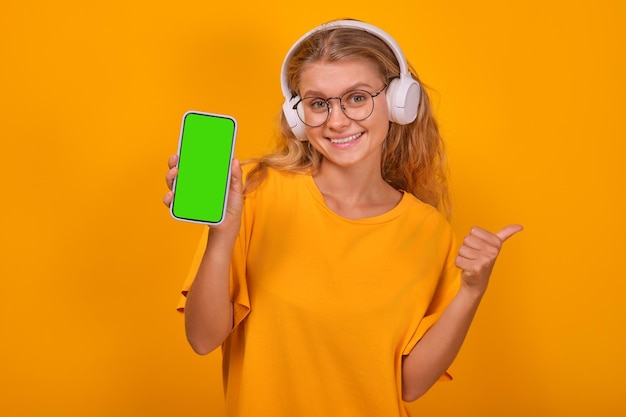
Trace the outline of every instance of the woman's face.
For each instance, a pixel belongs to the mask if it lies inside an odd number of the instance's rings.
[[[373,98],[374,106],[370,116],[360,121],[351,120],[341,109],[339,99],[329,100],[331,111],[327,121],[319,127],[306,127],[307,136],[311,144],[325,159],[323,163],[330,163],[343,167],[353,167],[357,165],[370,164],[373,168],[380,169],[382,146],[388,132],[389,126],[386,91],[382,91],[379,95]],[[384,81],[373,65],[362,61],[351,60],[331,63],[318,63],[308,64],[300,74],[300,97],[318,97],[324,99],[335,97],[342,97],[345,93],[355,90],[363,90],[375,95],[385,87]],[[370,96],[366,94],[366,99],[370,101]]]

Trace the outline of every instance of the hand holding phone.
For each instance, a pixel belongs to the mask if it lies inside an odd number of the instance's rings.
[[[173,184],[177,174],[177,170],[178,154],[174,154],[169,157],[167,164],[169,169],[166,174],[165,179],[166,184],[169,191],[163,196],[163,202],[169,210],[172,203],[173,197]]]
[[[170,206],[171,215],[178,220],[204,224],[215,225],[219,224],[224,220],[229,189],[231,170],[231,163],[233,158],[237,126],[236,120],[230,116],[194,111],[188,111],[183,117],[178,148],[177,175],[173,183],[174,196]]]

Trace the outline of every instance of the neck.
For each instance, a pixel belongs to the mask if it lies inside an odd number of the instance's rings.
[[[322,163],[321,167],[314,176],[315,181],[321,190],[337,196],[342,196],[348,199],[357,199],[361,196],[366,196],[369,194],[376,194],[381,188],[387,185],[383,179],[380,170],[369,170],[362,167],[339,167],[335,165]]]
[[[401,198],[402,194],[389,185],[382,177],[380,169],[366,169],[361,166],[357,167],[339,167],[335,165],[322,163],[320,168],[313,178],[326,203],[332,210],[345,217],[354,219],[358,218],[369,217],[386,212],[395,206]]]

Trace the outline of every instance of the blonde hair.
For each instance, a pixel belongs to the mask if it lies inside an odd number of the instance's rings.
[[[418,114],[415,121],[407,125],[391,123],[386,140],[383,144],[382,164],[381,169],[383,178],[396,189],[411,193],[424,202],[433,206],[446,215],[450,214],[450,208],[447,184],[447,171],[444,144],[432,111],[428,95],[422,82],[422,90]],[[315,32],[301,44],[288,65],[287,76],[293,96],[297,95],[300,83],[299,75],[303,67],[314,62],[334,62],[348,60],[360,60],[374,65],[387,84],[393,79],[399,77],[400,70],[396,57],[384,41],[373,35],[360,29],[348,28],[335,28],[327,30]],[[322,161],[322,157],[308,142],[297,139],[286,122],[283,112],[278,115],[280,130],[276,149],[271,153],[247,162],[257,164],[248,174],[246,184],[246,192],[251,192],[263,181],[268,167],[298,173],[315,173]],[[412,76],[419,81],[414,69],[409,65]]]

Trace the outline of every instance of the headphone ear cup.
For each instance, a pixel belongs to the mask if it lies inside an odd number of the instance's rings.
[[[418,82],[409,76],[402,76],[399,78],[393,79],[388,86],[386,94],[387,98],[389,117],[390,121],[403,125],[409,124],[415,120],[417,116],[421,94],[421,88]]]
[[[296,138],[301,141],[307,141],[308,139],[306,135],[305,126],[298,117],[297,112],[293,107],[299,100],[299,96],[290,99],[286,99],[283,105],[283,113],[285,117],[287,122]]]

